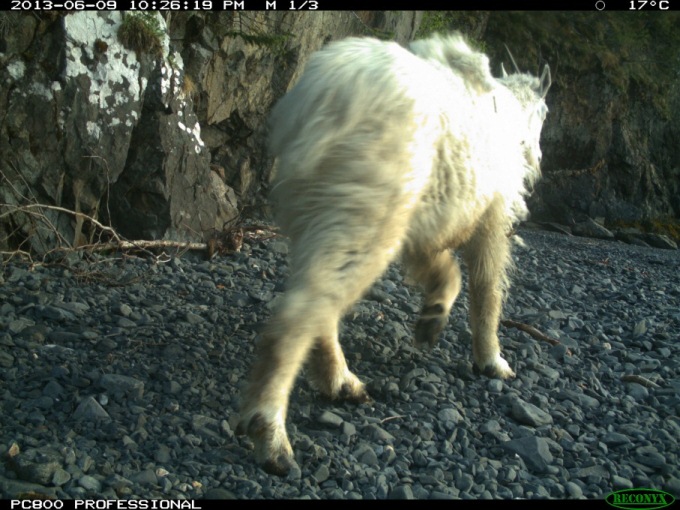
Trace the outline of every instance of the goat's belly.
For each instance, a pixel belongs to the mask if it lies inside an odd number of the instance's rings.
[[[479,197],[473,196],[468,201],[446,200],[433,202],[425,200],[421,202],[411,218],[407,243],[419,251],[435,252],[447,249],[458,249],[468,241],[476,230],[479,221],[491,202],[490,197]]]

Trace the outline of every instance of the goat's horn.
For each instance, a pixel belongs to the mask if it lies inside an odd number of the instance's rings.
[[[504,45],[513,65],[514,65],[515,69],[516,72],[519,73],[521,72],[514,58],[507,45],[504,44]]]

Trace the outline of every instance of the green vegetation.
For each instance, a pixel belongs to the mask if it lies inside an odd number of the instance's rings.
[[[154,12],[140,12],[136,13],[125,13],[123,20],[118,32],[118,39],[125,48],[135,51],[138,56],[142,54],[146,53],[158,58],[162,57],[163,49],[162,43],[165,33],[158,18]]]
[[[645,232],[665,235],[677,242],[680,243],[680,220],[670,217],[660,217],[647,220],[634,222],[618,221],[612,222],[611,227],[618,228],[635,228],[643,232]]]
[[[241,37],[246,43],[259,46],[266,47],[272,50],[274,54],[281,54],[285,53],[287,41],[291,38],[293,34],[289,33],[268,34],[263,32],[258,32],[246,33],[242,31],[228,31],[224,35],[234,37]]]

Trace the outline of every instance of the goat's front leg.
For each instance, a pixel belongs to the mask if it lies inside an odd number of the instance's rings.
[[[503,202],[497,199],[490,207],[480,221],[479,226],[464,249],[464,257],[469,270],[470,304],[470,318],[472,333],[472,346],[474,362],[479,370],[491,377],[508,378],[516,375],[501,355],[500,342],[497,336],[504,293],[507,286],[507,270],[510,263],[510,242],[507,236]]]
[[[237,434],[247,434],[254,443],[256,460],[267,472],[281,476],[286,475],[295,464],[293,451],[286,432],[286,419],[290,393],[298,373],[313,342],[314,337],[309,327],[295,327],[294,316],[284,309],[270,323],[262,335],[256,349],[256,360],[251,372],[250,379],[245,390],[242,406],[241,419],[237,429]]]

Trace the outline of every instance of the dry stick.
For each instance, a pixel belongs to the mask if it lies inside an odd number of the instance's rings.
[[[625,382],[632,382],[640,384],[646,387],[653,388],[659,388],[660,386],[654,382],[644,377],[637,375],[631,374],[621,376],[621,380]]]
[[[207,250],[207,243],[184,242],[168,240],[141,240],[129,241],[121,240],[116,242],[100,243],[80,246],[79,249],[98,251],[104,251],[114,249],[138,249],[161,248],[173,248],[193,250]]]
[[[382,419],[380,423],[383,424],[387,422],[392,420],[405,418],[408,416],[404,415],[396,415],[394,416],[390,416],[383,419]]]
[[[518,322],[511,320],[502,320],[500,323],[506,327],[513,327],[518,329],[527,333],[533,337],[539,340],[547,342],[554,346],[562,344],[559,341],[559,340],[549,337],[534,327],[527,324]]]

